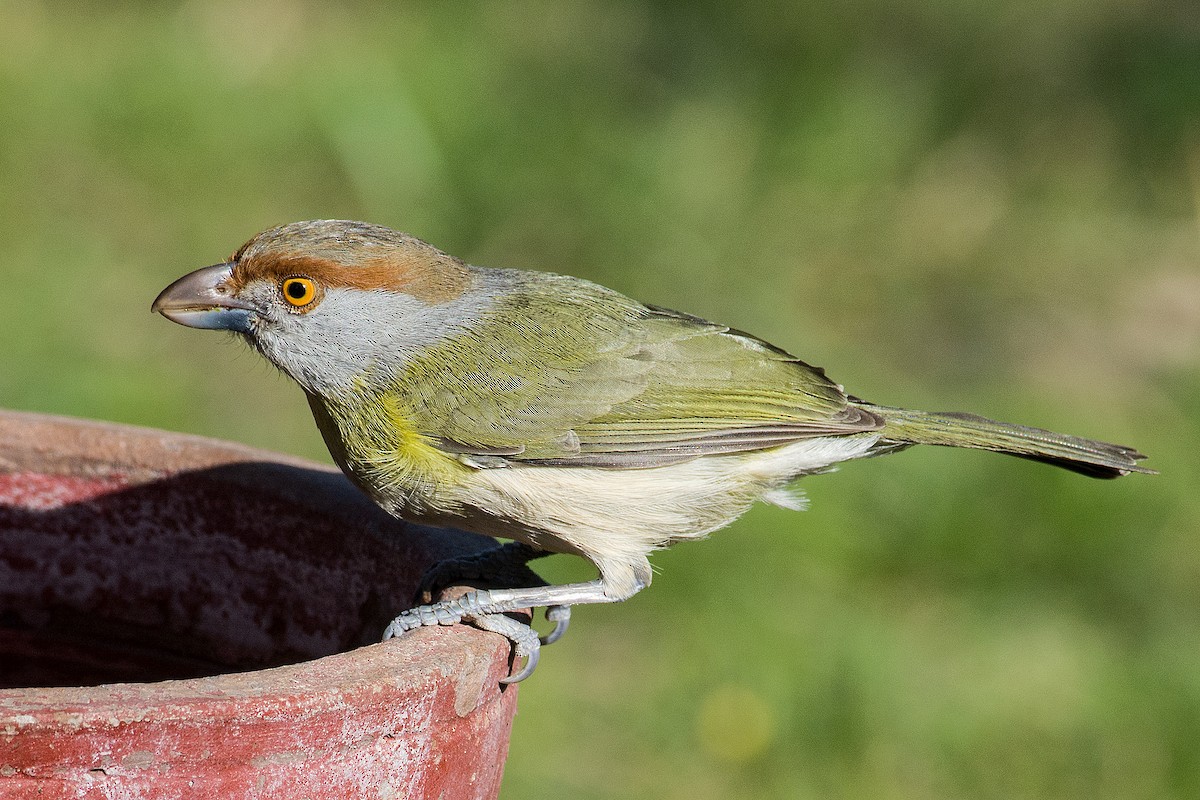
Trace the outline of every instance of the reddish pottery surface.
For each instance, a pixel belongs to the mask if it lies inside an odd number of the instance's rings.
[[[497,683],[509,670],[509,645],[499,637],[461,626],[423,630],[383,644],[373,644],[391,615],[409,605],[418,577],[433,561],[485,547],[489,539],[404,525],[383,514],[333,469],[216,441],[136,428],[0,411],[0,798],[480,798],[497,795],[517,694]]]

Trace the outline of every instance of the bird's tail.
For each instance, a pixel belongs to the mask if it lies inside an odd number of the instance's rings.
[[[911,444],[926,444],[983,449],[1010,454],[1057,466],[1095,478],[1115,478],[1134,472],[1154,474],[1154,470],[1139,466],[1136,462],[1146,457],[1133,448],[1051,432],[1047,430],[994,421],[977,415],[959,412],[925,412],[878,406],[862,403],[863,407],[883,418],[885,424],[881,432],[880,449],[905,447]]]

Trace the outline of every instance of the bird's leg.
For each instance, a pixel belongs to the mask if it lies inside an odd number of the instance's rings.
[[[541,607],[567,607],[580,604],[619,602],[631,596],[645,586],[649,581],[639,580],[619,584],[603,578],[583,583],[508,589],[475,590],[456,598],[419,606],[401,614],[385,629],[384,640],[424,626],[450,625],[465,621],[483,629],[500,633],[513,641],[517,656],[524,656],[526,661],[521,670],[501,682],[506,684],[519,682],[531,675],[538,661],[540,644],[535,633],[527,625],[502,615],[519,609]]]
[[[477,553],[441,561],[433,565],[421,578],[416,595],[418,604],[429,604],[437,600],[439,590],[464,581],[493,581],[501,585],[526,587],[545,585],[545,581],[527,566],[528,561],[552,554],[515,540]],[[549,606],[545,610],[546,619],[554,624],[553,631],[540,638],[541,645],[553,644],[565,634],[570,620],[570,606]]]

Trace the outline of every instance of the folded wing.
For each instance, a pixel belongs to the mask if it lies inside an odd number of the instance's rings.
[[[431,348],[409,366],[396,387],[408,406],[415,426],[445,450],[490,465],[517,462],[548,465],[638,468],[660,466],[704,455],[761,450],[813,437],[859,433],[881,429],[883,421],[869,410],[849,403],[842,389],[817,369],[747,334],[670,310],[644,306],[597,285],[561,276],[540,276],[506,295],[503,307],[465,333]],[[438,382],[419,380],[420,375],[440,374]],[[419,391],[435,383],[438,389]]]

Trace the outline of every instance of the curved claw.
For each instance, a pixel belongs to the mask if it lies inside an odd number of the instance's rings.
[[[506,685],[518,683],[524,680],[532,675],[538,663],[540,656],[540,649],[534,649],[525,656],[525,663],[521,670],[505,678],[500,679],[499,683]]]
[[[553,630],[539,639],[542,646],[553,644],[561,639],[568,629],[571,615],[571,606],[550,606],[545,609],[545,615],[547,620],[554,623]]]
[[[501,680],[499,682],[506,685],[519,682],[529,677],[537,666],[540,656],[540,642],[536,633],[529,625],[501,614],[483,614],[466,618],[472,625],[504,636],[512,642],[516,658],[525,658],[525,663],[519,671]]]

